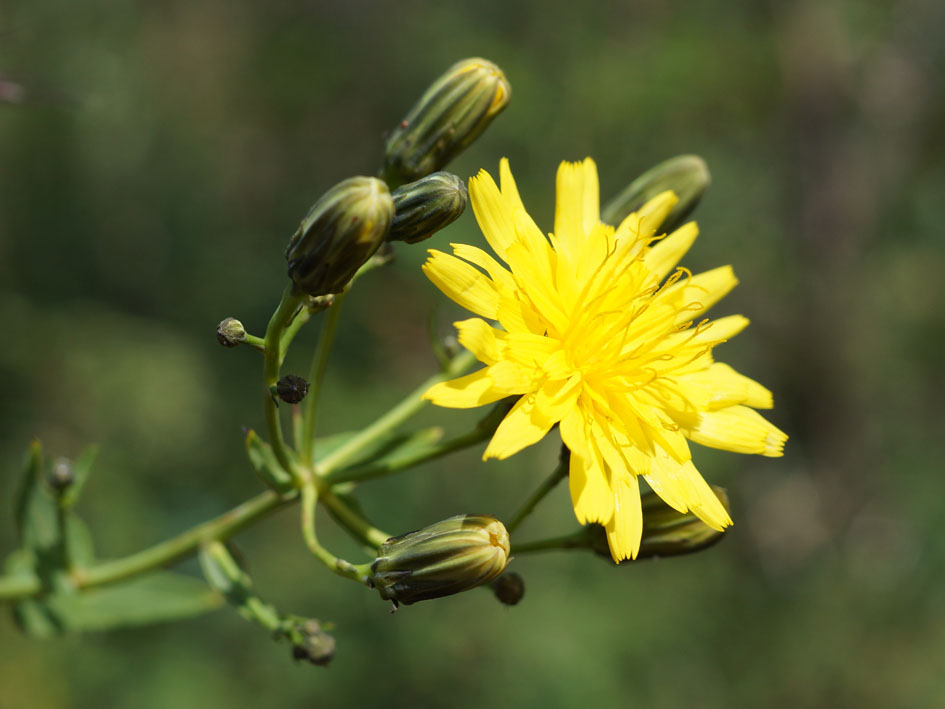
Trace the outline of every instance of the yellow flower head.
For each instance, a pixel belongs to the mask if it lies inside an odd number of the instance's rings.
[[[745,329],[749,321],[738,314],[709,321],[701,316],[738,283],[729,265],[694,276],[676,265],[699,234],[694,221],[663,237],[658,229],[678,199],[671,191],[658,195],[616,227],[600,223],[597,165],[589,158],[580,163],[562,163],[558,171],[554,232],[546,238],[525,210],[505,158],[500,163],[501,190],[485,170],[470,180],[469,193],[476,218],[490,246],[508,267],[477,247],[453,243],[453,255],[433,250],[423,268],[430,280],[454,301],[481,317],[455,322],[460,342],[487,366],[469,375],[433,386],[424,396],[440,406],[462,408],[484,405],[511,396],[520,397],[496,431],[483,456],[503,459],[540,440],[556,423],[571,454],[569,476],[571,497],[578,522],[604,525],[614,561],[636,557],[641,539],[642,519],[638,478],[642,477],[661,498],[680,512],[691,511],[718,531],[731,524],[730,516],[692,463],[688,441],[737,452],[780,457],[787,436],[753,410],[773,407],[771,391],[712,358],[712,348]]]

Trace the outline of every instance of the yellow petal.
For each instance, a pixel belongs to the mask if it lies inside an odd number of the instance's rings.
[[[466,320],[453,323],[458,331],[458,339],[460,344],[471,352],[482,362],[489,365],[495,364],[500,358],[500,342],[506,337],[506,333],[496,330],[483,320],[478,318],[471,318]]]
[[[630,558],[635,559],[638,553],[642,536],[642,526],[643,522],[638,478],[630,473],[615,477],[613,487],[615,504],[612,520],[605,526],[610,551],[615,562]]]
[[[653,491],[670,506],[682,513],[691,511],[711,527],[719,531],[732,523],[727,511],[695,467],[691,460],[680,464],[669,456],[665,451],[659,450],[653,458],[650,474],[645,478]]]
[[[579,163],[562,162],[559,167],[556,179],[556,206],[554,231],[557,242],[567,258],[573,259],[580,254],[581,243],[585,234],[599,222],[599,186],[596,165],[589,157]]]
[[[544,385],[538,393],[522,396],[498,427],[483,455],[483,459],[493,458],[504,459],[541,440],[576,398],[568,386],[563,381]]]
[[[687,278],[683,278],[674,285],[668,288],[658,296],[658,301],[670,303],[680,311],[676,319],[677,324],[697,319],[732,290],[739,282],[730,266],[724,266]]]
[[[589,461],[578,455],[572,449],[569,470],[569,488],[575,515],[580,524],[594,523],[607,524],[613,516],[614,498],[605,470],[595,461]]]
[[[643,262],[653,275],[657,282],[662,280],[677,264],[693,244],[698,234],[698,228],[695,222],[689,222],[658,242],[646,252],[642,258]]]
[[[732,521],[730,515],[714,492],[695,467],[691,460],[681,466],[680,475],[688,478],[690,482],[690,498],[688,502],[690,509],[706,524],[717,531],[721,531],[725,528],[732,525]]]
[[[640,219],[639,232],[647,238],[651,235],[656,233],[678,201],[677,196],[671,189],[658,194],[646,202],[636,213]]]
[[[676,379],[682,393],[700,410],[716,410],[739,404],[756,408],[769,409],[773,407],[772,393],[759,383],[737,372],[727,364],[715,363],[703,370],[683,375]]]
[[[511,273],[495,260],[491,255],[476,247],[464,244],[451,244],[454,255],[467,261],[485,270],[498,287],[501,292],[513,292],[516,287]]]
[[[475,216],[486,239],[497,255],[505,260],[507,246],[516,236],[514,226],[505,200],[490,174],[484,170],[480,170],[479,174],[469,180],[469,197]]]
[[[507,396],[507,393],[494,387],[493,381],[489,376],[489,368],[485,368],[471,374],[452,380],[435,384],[424,393],[423,398],[431,401],[436,405],[452,408],[471,408],[495,402]]]
[[[490,319],[496,319],[498,311],[499,294],[493,282],[474,267],[451,255],[430,249],[428,261],[423,265],[423,272],[445,295],[463,307],[477,314]]]
[[[745,406],[732,406],[718,411],[705,412],[700,415],[698,424],[686,431],[687,438],[695,442],[710,447],[748,454],[758,454],[770,457],[778,457],[783,455],[783,448],[788,436],[753,410]]]

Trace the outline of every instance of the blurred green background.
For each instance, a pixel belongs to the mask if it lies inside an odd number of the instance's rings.
[[[684,263],[694,271],[732,262],[743,283],[716,311],[751,316],[753,327],[720,351],[720,357],[775,391],[773,420],[792,436],[783,459],[694,451],[706,479],[729,488],[736,524],[722,544],[695,556],[614,567],[591,555],[553,553],[514,560],[528,587],[522,604],[506,609],[483,590],[390,612],[375,594],[331,576],[310,557],[298,534],[294,507],[237,536],[261,593],[284,610],[335,621],[339,653],[328,670],[292,663],[288,650],[226,608],[192,621],[41,642],[20,636],[8,614],[0,616],[0,707],[150,707],[363,706],[929,707],[945,705],[945,507],[942,502],[945,311],[945,247],[938,213],[945,190],[945,7],[937,0],[770,3],[730,2],[469,3],[204,0],[166,3],[14,0],[0,8],[0,378],[0,554],[15,544],[10,501],[25,446],[37,435],[52,455],[74,456],[90,441],[103,449],[80,506],[105,557],[126,554],[226,509],[260,490],[242,452],[241,425],[261,427],[256,353],[218,347],[213,327],[232,314],[260,335],[285,281],[282,249],[311,202],[341,178],[378,169],[384,139],[428,82],[458,58],[482,55],[502,65],[513,87],[512,105],[450,169],[464,178],[508,155],[526,203],[541,225],[552,228],[554,172],[559,160],[596,157],[605,198],[662,158],[691,151],[706,157],[715,181],[697,213],[703,234]],[[421,277],[423,246],[399,249],[397,263],[364,279],[348,301],[324,397],[324,433],[353,429],[389,407],[435,368],[426,330],[432,313],[443,335],[460,312]],[[382,528],[398,533],[466,510],[508,516],[555,462],[556,445],[550,440],[508,461],[481,464],[478,449],[363,488],[364,506]],[[574,527],[565,485],[518,532],[524,540]],[[470,212],[427,245],[482,241]],[[420,417],[458,432],[474,417],[442,409]],[[317,329],[304,332],[285,370],[302,373]],[[353,558],[364,558],[325,519],[324,539]]]

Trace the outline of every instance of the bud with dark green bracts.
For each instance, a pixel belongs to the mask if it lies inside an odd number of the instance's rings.
[[[442,521],[417,531],[388,539],[379,549],[377,558],[371,566],[371,582],[379,591],[382,599],[391,600],[395,606],[446,596],[465,591],[490,581],[498,576],[508,565],[510,549],[509,535],[504,525],[494,517],[482,515],[460,515]]]
[[[637,559],[643,559],[687,554],[704,549],[720,541],[724,533],[713,529],[703,522],[692,512],[681,513],[667,505],[652,491],[641,496],[643,523],[642,541]],[[593,525],[589,527],[592,538],[591,546],[596,553],[610,560],[611,556],[604,528],[598,525]],[[730,510],[727,494],[724,488],[711,486],[713,491],[722,503],[726,510]]]
[[[220,322],[217,328],[217,338],[219,343],[225,347],[236,347],[246,339],[246,332],[242,323],[235,318],[229,317]]]
[[[311,209],[290,241],[285,253],[288,264],[288,274],[298,289],[312,296],[341,293],[360,267],[366,263],[385,240],[393,218],[394,208],[392,199],[386,184],[379,179],[368,177],[354,177],[343,181],[326,192]]]
[[[466,187],[460,178],[450,173],[441,171],[397,188],[392,193],[395,209],[395,213],[388,237],[392,241],[397,240],[412,244],[425,240],[457,219],[463,212],[466,206],[468,197]]]
[[[290,404],[298,404],[304,399],[309,390],[309,382],[300,376],[289,374],[279,379],[276,385],[276,395],[283,401]]]
[[[668,233],[684,222],[687,216],[694,210],[711,181],[709,170],[704,160],[696,155],[682,155],[667,160],[655,166],[636,179],[619,195],[610,201],[602,210],[601,219],[605,223],[617,225],[631,213],[641,208],[647,201],[668,190],[674,191],[679,200],[664,221],[660,233]]]
[[[387,140],[384,176],[393,186],[416,180],[445,167],[452,159],[473,142],[508,104],[511,96],[510,86],[499,66],[481,58],[470,58],[456,63],[430,86]]]

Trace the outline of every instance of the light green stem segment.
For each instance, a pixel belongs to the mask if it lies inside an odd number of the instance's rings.
[[[272,491],[266,491],[219,516],[196,526],[172,538],[134,554],[116,560],[102,562],[74,573],[77,588],[87,588],[120,581],[147,571],[167,565],[194,553],[201,543],[225,539],[274,510],[290,503],[298,496],[294,493],[283,497]]]
[[[563,478],[567,476],[569,464],[567,457],[560,460],[557,466],[549,476],[539,485],[506,526],[507,529],[510,534],[523,522],[539,503]]]
[[[322,327],[315,353],[313,357],[309,376],[310,390],[304,408],[302,438],[301,442],[302,462],[310,468],[314,461],[314,440],[315,436],[318,401],[320,395],[329,356],[337,328],[344,299],[344,293],[336,296],[333,304],[329,309]]]
[[[218,541],[213,541],[204,546],[205,554],[211,558],[225,577],[230,580],[241,590],[247,593],[239,599],[239,613],[248,620],[256,622],[268,630],[276,632],[282,628],[282,619],[276,609],[263,601],[257,596],[250,592],[251,582],[249,578],[238,565],[224,545]],[[202,552],[200,561],[203,567],[206,561]],[[208,575],[208,570],[204,566],[204,574]]]
[[[361,482],[393,474],[442,457],[450,453],[470,447],[489,439],[493,432],[489,430],[477,430],[442,442],[435,448],[428,450],[421,451],[411,456],[402,458],[395,461],[383,461],[379,463],[372,463],[339,470],[324,477],[333,484],[356,481]]]
[[[327,567],[338,575],[369,585],[370,564],[356,566],[343,559],[336,557],[318,542],[315,527],[315,514],[318,497],[318,492],[313,482],[309,482],[302,487],[301,520],[303,537],[310,551]]]
[[[285,289],[279,305],[268,325],[265,337],[264,368],[264,407],[265,419],[271,447],[280,465],[296,479],[300,478],[298,467],[292,459],[284,440],[278,409],[271,390],[278,382],[281,363],[281,344],[282,336],[303,300],[304,294],[297,292],[292,284]]]
[[[587,530],[582,529],[572,534],[529,542],[513,544],[511,550],[511,555],[540,552],[571,549],[578,548],[586,548],[589,546]]]
[[[428,379],[397,405],[373,423],[355,435],[338,448],[317,463],[315,472],[320,476],[324,476],[338,469],[356,455],[363,448],[389,432],[418,412],[427,403],[422,397],[426,390],[435,384],[457,376],[466,371],[476,361],[472,352],[464,351],[452,360],[446,370]]]

